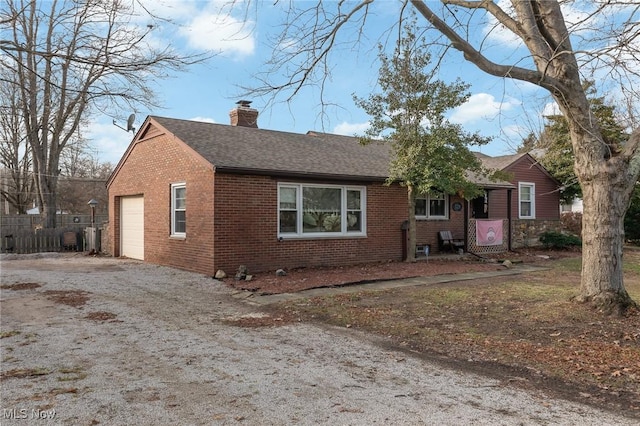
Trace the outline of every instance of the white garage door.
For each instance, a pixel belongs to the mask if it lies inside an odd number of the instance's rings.
[[[121,201],[121,255],[135,259],[144,260],[144,197],[123,197]]]

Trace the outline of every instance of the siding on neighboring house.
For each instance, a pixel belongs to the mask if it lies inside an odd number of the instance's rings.
[[[560,202],[558,184],[530,155],[522,155],[516,159],[503,170],[513,175],[511,182],[516,187],[512,192],[511,204],[512,218],[511,228],[512,238],[512,248],[518,248],[539,245],[539,236],[546,231],[561,231],[560,212]],[[519,184],[522,182],[535,184],[535,218],[519,218]],[[502,218],[507,216],[507,190],[497,190],[489,192],[489,218]]]
[[[515,176],[511,181],[516,187],[512,192],[511,206],[513,219],[518,219],[519,205],[519,192],[518,184],[521,182],[535,183],[535,220],[559,220],[559,194],[557,182],[548,176],[545,171],[535,164],[535,160],[529,156],[523,156],[503,170]],[[495,190],[490,192],[489,197],[489,214],[490,218],[500,218],[506,217],[507,209],[507,190]]]

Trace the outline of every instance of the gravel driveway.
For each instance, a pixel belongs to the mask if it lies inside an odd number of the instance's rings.
[[[228,320],[249,315],[263,315],[255,308],[232,297],[233,290],[203,275],[121,259],[54,254],[1,258],[1,351],[2,357],[1,424],[146,425],[174,424],[269,425],[387,425],[515,425],[636,424],[631,420],[575,403],[552,399],[538,391],[530,393],[510,387],[509,382],[448,370],[419,358],[385,348],[384,342],[354,331],[303,324],[253,328],[238,327]]]

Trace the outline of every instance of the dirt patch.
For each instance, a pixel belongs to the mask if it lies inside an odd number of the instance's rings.
[[[93,312],[86,315],[85,318],[90,320],[97,321],[103,321],[116,322],[117,315],[109,312],[101,311],[97,311],[99,312]]]
[[[41,293],[37,293],[33,295],[12,298],[8,298],[2,302],[2,316],[12,317],[24,323],[48,324],[51,318],[54,318],[58,312],[58,307],[56,302],[46,299]]]
[[[42,287],[41,286],[41,285],[37,283],[15,283],[17,284],[5,285],[0,286],[0,289],[4,289],[17,291],[22,290],[31,290]]]
[[[62,304],[74,307],[80,307],[84,305],[88,302],[90,293],[88,292],[76,290],[51,290],[49,291],[45,291],[44,293],[48,299],[56,303]]]
[[[9,331],[4,331],[0,332],[0,339],[12,337],[20,334],[21,332],[17,330],[13,330]]]
[[[16,379],[24,378],[28,378],[42,376],[50,374],[51,372],[50,370],[43,368],[27,368],[25,369],[15,369],[9,370],[5,372],[0,372],[0,380],[4,380],[12,378],[18,378]]]

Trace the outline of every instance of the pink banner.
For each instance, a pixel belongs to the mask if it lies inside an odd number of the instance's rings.
[[[502,220],[476,220],[476,226],[477,246],[491,246],[502,245],[503,237]]]

